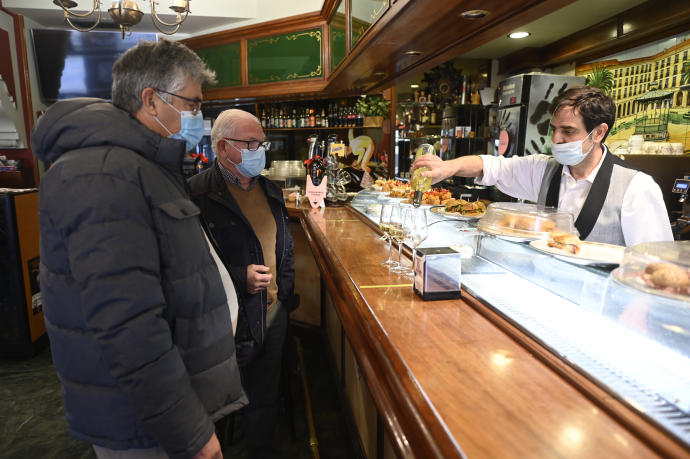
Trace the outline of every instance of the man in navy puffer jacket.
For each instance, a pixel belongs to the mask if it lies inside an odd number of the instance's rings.
[[[191,50],[178,43],[162,40],[156,43],[142,42],[123,55],[113,67],[113,104],[97,99],[74,99],[57,102],[39,120],[31,137],[37,157],[53,164],[42,179],[40,190],[41,280],[46,323],[54,362],[62,385],[66,415],[72,436],[94,445],[97,457],[152,458],[223,458],[213,422],[247,404],[235,355],[231,312],[239,309],[233,282],[202,227],[199,208],[190,200],[181,171],[183,155],[200,137],[195,121],[200,115],[201,85],[213,81],[214,76]]]

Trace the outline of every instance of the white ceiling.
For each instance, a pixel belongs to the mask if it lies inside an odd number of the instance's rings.
[[[644,2],[646,0],[579,0],[557,11],[524,26],[518,29],[532,32],[528,38],[516,40],[503,37],[460,56],[462,58],[499,58],[525,47],[541,47]],[[174,38],[181,38],[215,32],[321,10],[324,0],[190,0],[191,13]],[[21,14],[42,26],[48,28],[66,28],[61,9],[50,0],[0,0],[2,6],[16,13]],[[156,32],[150,17],[149,0],[137,0],[146,15],[133,30],[141,32]],[[165,13],[163,20],[172,21],[174,17],[168,8],[174,0],[158,0],[158,13]],[[91,8],[92,0],[76,0],[78,4],[77,10],[83,12]],[[104,21],[110,21],[107,10],[112,0],[101,0]]]
[[[297,1],[275,0],[190,0],[190,14],[174,38],[184,38],[253,24],[321,10],[324,0],[301,0]],[[65,23],[61,9],[50,0],[1,0],[2,6],[26,17],[46,28],[63,28],[68,27]],[[138,32],[157,32],[151,21],[149,0],[137,0],[145,15],[141,22],[132,29]],[[168,7],[173,4],[173,0],[158,0],[157,12],[165,21],[172,22],[175,17]],[[79,12],[90,11],[93,0],[76,0],[78,4],[75,10]],[[111,0],[101,0],[102,20],[110,20],[107,10],[112,2]],[[95,21],[95,14],[90,21]]]

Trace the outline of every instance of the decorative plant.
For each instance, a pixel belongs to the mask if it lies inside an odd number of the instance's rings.
[[[367,97],[358,99],[356,103],[356,110],[366,116],[380,116],[387,117],[391,102],[382,98],[381,96],[365,96]]]
[[[591,73],[586,78],[586,83],[587,85],[601,89],[606,95],[610,95],[613,89],[614,77],[614,73],[605,65],[601,65],[595,67]]]

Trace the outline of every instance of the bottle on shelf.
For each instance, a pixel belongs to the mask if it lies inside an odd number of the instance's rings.
[[[326,128],[329,127],[328,118],[324,107],[322,107],[321,112],[321,126]]]

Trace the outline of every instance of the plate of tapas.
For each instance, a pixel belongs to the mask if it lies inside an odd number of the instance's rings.
[[[575,264],[608,268],[618,266],[624,258],[625,247],[617,245],[583,241],[575,235],[561,231],[554,231],[549,234],[548,239],[539,239],[531,241],[530,245],[538,251],[552,255],[557,258]]]
[[[452,195],[450,191],[446,189],[434,189],[424,192],[422,198],[421,205],[426,206],[434,206],[445,205],[448,201],[452,199]],[[408,196],[407,203],[412,204],[414,197],[414,191],[410,191]]]
[[[443,216],[449,217],[454,219],[474,221],[484,216],[487,207],[483,201],[476,201],[472,202],[461,199],[450,198],[443,206],[432,207],[430,212]]]

